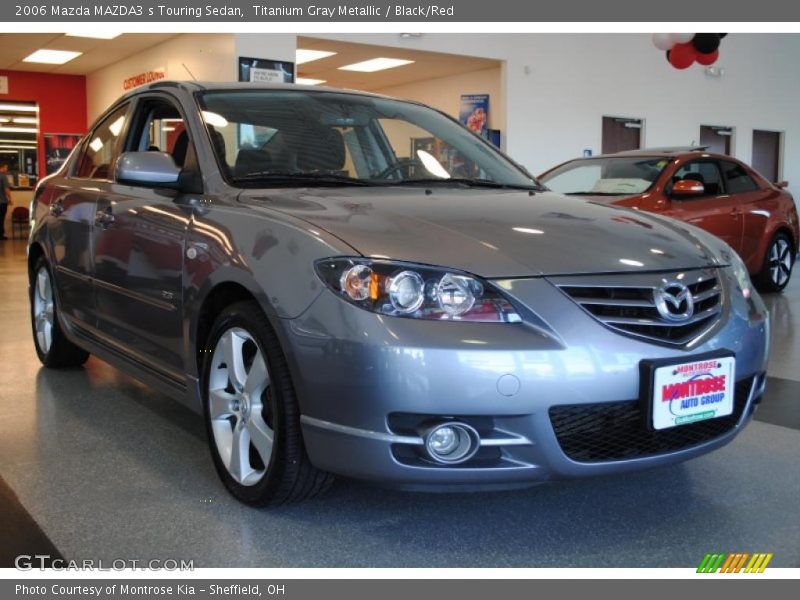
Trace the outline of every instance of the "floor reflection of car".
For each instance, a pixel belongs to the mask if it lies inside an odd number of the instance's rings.
[[[505,489],[553,479],[620,473],[678,462],[709,452],[732,440],[748,422],[763,393],[767,360],[768,314],[735,251],[703,230],[672,220],[549,193],[520,166],[449,117],[422,105],[369,94],[283,85],[175,83],[162,81],[124,96],[102,115],[62,168],[36,189],[29,257],[32,326],[37,354],[46,367],[75,367],[94,354],[203,414],[214,464],[225,486],[240,500],[257,505],[303,499],[325,490],[336,474],[409,489]]]
[[[568,161],[542,174],[539,179],[552,190],[563,194],[580,196],[596,201],[658,213],[696,225],[723,239],[741,255],[759,288],[764,291],[780,291],[788,284],[800,241],[797,210],[793,198],[785,189],[785,182],[775,183],[769,182],[747,165],[731,157],[706,152],[703,148],[671,148],[667,149],[640,150]]]

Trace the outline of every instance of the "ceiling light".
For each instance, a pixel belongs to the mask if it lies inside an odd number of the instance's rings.
[[[202,111],[201,113],[204,120],[207,124],[216,127],[226,127],[229,123],[227,119],[217,113],[209,111]]]
[[[35,128],[16,127],[6,126],[0,126],[0,132],[15,133],[37,133],[39,129]]]
[[[34,117],[15,117],[12,119],[14,123],[27,124],[37,124],[38,122],[38,118]]]
[[[97,39],[104,39],[108,40],[113,39],[121,35],[121,32],[105,31],[74,31],[70,32],[67,32],[63,35],[70,37],[77,37]]]
[[[60,65],[68,62],[81,55],[81,52],[60,50],[44,49],[39,49],[23,59],[23,62],[35,63],[52,64]]]
[[[297,77],[295,83],[302,85],[308,85],[312,86],[315,85],[319,85],[326,82],[327,80],[310,78]]]
[[[162,131],[168,132],[172,132],[176,130],[176,128],[171,126],[162,126]]]
[[[398,67],[413,63],[416,61],[401,59],[380,57],[373,59],[340,67],[339,70],[363,72],[367,72],[369,73]]]
[[[0,123],[7,123],[11,120],[9,118],[1,117],[0,118]]]
[[[337,54],[336,52],[319,50],[305,49],[298,49],[296,51],[296,64],[298,65],[329,57]]]
[[[113,123],[109,125],[109,130],[113,136],[117,137],[120,133],[124,124],[125,120],[125,116],[121,116],[116,119]]]
[[[0,104],[0,111],[23,112],[38,112],[38,105],[20,104],[7,104]]]
[[[34,146],[28,145],[26,146],[0,146],[0,148],[7,150],[12,150],[27,149],[34,150],[38,147]]]

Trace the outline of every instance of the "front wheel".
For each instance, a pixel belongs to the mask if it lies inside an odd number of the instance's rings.
[[[48,266],[43,257],[39,257],[34,267],[33,276],[30,285],[31,318],[34,342],[38,358],[45,367],[56,368],[74,367],[82,365],[89,358],[89,353],[74,344],[67,339],[58,321],[57,308],[53,286],[53,280]]]
[[[755,278],[758,288],[765,292],[781,292],[789,282],[794,264],[794,251],[791,239],[784,233],[777,233],[771,241],[766,253],[762,269]]]
[[[229,491],[242,502],[256,506],[303,500],[323,492],[332,483],[332,476],[313,468],[305,452],[300,425],[300,415],[287,364],[276,336],[257,304],[253,302],[239,302],[225,309],[212,325],[203,373],[204,407],[208,438],[216,470]]]

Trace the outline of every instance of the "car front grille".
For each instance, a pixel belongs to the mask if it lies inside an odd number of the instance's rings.
[[[559,444],[564,453],[572,460],[580,462],[597,462],[640,458],[682,450],[711,440],[733,430],[744,411],[755,379],[752,377],[736,382],[733,414],[726,416],[660,430],[652,430],[646,422],[646,410],[640,400],[618,402],[555,406],[549,409],[550,419]]]
[[[719,318],[722,307],[722,291],[717,273],[713,270],[699,270],[671,274],[631,275],[555,278],[554,283],[592,316],[608,327],[622,333],[671,345],[685,345],[710,328]],[[667,320],[662,317],[655,304],[655,291],[666,282],[680,280],[684,280],[694,302],[694,310],[691,317],[681,322]]]

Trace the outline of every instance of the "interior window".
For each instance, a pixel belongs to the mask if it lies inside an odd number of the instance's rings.
[[[757,184],[754,180],[741,165],[730,162],[722,162],[729,193],[733,194],[749,192],[759,189]]]
[[[117,156],[120,136],[124,129],[125,122],[128,105],[123,105],[108,116],[91,132],[84,146],[82,155],[75,173],[76,177],[106,180],[111,178],[112,165]]]
[[[143,102],[140,106],[136,121],[137,127],[129,147],[137,151],[165,152],[171,155],[176,165],[183,168],[187,161],[187,156],[194,152],[183,117],[176,107],[170,102],[160,99],[154,99]]]
[[[704,184],[705,191],[705,195],[719,195],[724,193],[724,188],[719,170],[716,163],[707,161],[693,161],[684,165],[677,170],[672,179],[673,183],[682,180],[693,180]]]

